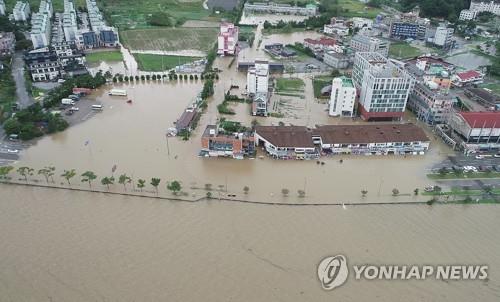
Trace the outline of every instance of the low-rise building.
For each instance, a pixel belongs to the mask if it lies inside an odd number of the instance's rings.
[[[356,95],[356,89],[353,84],[352,79],[345,77],[337,77],[332,80],[332,87],[329,104],[329,116],[346,116],[353,117]]]
[[[262,13],[281,14],[296,15],[313,16],[318,13],[318,7],[314,4],[308,4],[304,7],[300,6],[293,6],[289,4],[276,3],[268,1],[269,2],[257,2],[251,3],[249,2],[245,3],[244,8],[245,13]]]
[[[427,27],[424,23],[420,23],[416,21],[395,20],[391,22],[389,33],[391,38],[403,40],[410,39],[424,39],[425,37]]]
[[[216,125],[207,125],[201,139],[201,149],[200,156],[211,157],[231,157],[241,159],[247,156],[253,156],[255,152],[255,148],[254,137],[252,133],[227,133],[224,131],[220,131]]]
[[[13,53],[15,46],[15,35],[11,32],[0,32],[0,55],[7,55]]]
[[[182,134],[184,132],[190,132],[194,127],[194,123],[198,117],[198,113],[196,109],[192,108],[187,108],[182,114],[180,118],[176,121],[175,126],[176,130],[178,134]]]
[[[339,45],[338,44],[336,40],[331,38],[322,37],[318,39],[305,38],[303,43],[304,47],[305,47],[309,48],[315,52],[319,51],[330,50],[335,50],[335,46]]]
[[[452,76],[452,83],[454,86],[461,87],[474,84],[479,84],[483,83],[484,78],[484,74],[481,73],[475,70],[467,70],[469,71],[459,72]]]
[[[341,37],[347,36],[349,33],[349,27],[348,27],[343,24],[340,24],[337,23],[333,24],[328,24],[324,25],[323,32],[326,34],[331,35],[335,35]]]
[[[387,41],[372,37],[370,37],[358,34],[354,36],[351,40],[350,47],[356,52],[376,52],[380,54],[385,57],[389,56],[388,55],[389,49],[389,42]]]
[[[473,20],[476,18],[477,12],[478,11],[467,9],[465,9],[461,11],[459,16],[459,20],[465,21],[466,20]]]
[[[270,156],[280,159],[316,159],[322,155],[339,154],[368,155],[410,155],[425,154],[429,147],[430,140],[422,129],[412,124],[378,124],[376,125],[332,125],[318,126],[312,129],[301,126],[257,126],[255,130],[255,144],[265,150]]]
[[[264,51],[268,52],[270,54],[275,57],[285,59],[289,59],[295,57],[298,53],[294,50],[284,46],[283,44],[279,43],[274,43],[272,44],[268,44],[264,46]]]
[[[334,68],[339,69],[345,69],[349,67],[350,62],[349,57],[343,54],[333,51],[326,51],[323,56],[323,62],[328,65]]]
[[[372,19],[363,18],[357,17],[353,17],[351,20],[353,29],[372,28],[373,24],[374,23]]]
[[[493,93],[490,89],[484,88],[471,88],[473,87],[465,89],[464,93],[473,100],[481,104],[486,107],[490,110],[500,110],[500,96]]]
[[[223,22],[220,26],[220,31],[218,35],[218,49],[217,53],[220,55],[235,55],[237,50],[237,46],[239,33],[239,28],[232,23]]]
[[[269,88],[269,65],[268,61],[264,60],[256,60],[254,66],[249,68],[247,74],[247,92],[248,96],[252,99],[252,115],[264,116],[268,116]]]
[[[454,112],[450,117],[448,124],[452,131],[452,137],[460,139],[459,146],[467,153],[472,152],[496,150],[500,149],[500,111],[494,112]]]
[[[59,58],[54,50],[53,50],[48,47],[40,48],[29,52],[25,54],[24,59],[29,71],[30,71],[33,81],[46,81],[55,80],[59,78],[61,74],[62,68]]]
[[[13,10],[13,17],[15,21],[19,21],[26,22],[30,17],[31,12],[30,9],[29,2],[17,1]]]

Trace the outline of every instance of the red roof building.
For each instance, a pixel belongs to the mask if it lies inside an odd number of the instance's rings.
[[[462,117],[472,129],[483,128],[500,128],[500,111],[495,112],[461,112],[459,113]]]
[[[323,50],[328,48],[332,48],[337,44],[337,40],[330,38],[322,37],[318,39],[312,39],[308,38],[304,39],[304,47],[307,47],[313,50]]]
[[[477,71],[473,70],[469,70],[467,71],[458,73],[453,77],[452,81],[453,85],[460,87],[461,87],[468,84],[479,84],[483,82],[484,76],[483,74]]]

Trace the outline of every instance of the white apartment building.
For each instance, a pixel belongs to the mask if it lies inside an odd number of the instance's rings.
[[[343,24],[337,24],[339,23],[335,24],[328,24],[324,25],[323,32],[326,34],[332,35],[336,35],[342,37],[347,36],[349,33],[349,28]]]
[[[361,115],[365,120],[376,119],[401,119],[404,113],[409,94],[413,85],[413,81],[409,74],[400,66],[389,60],[377,52],[357,52],[355,56],[353,71],[353,80],[359,94],[359,108]]]
[[[449,28],[444,25],[440,25],[440,26],[436,28],[436,31],[433,39],[433,43],[436,45],[444,48],[448,48],[452,45],[452,41],[454,30],[453,28]]]
[[[49,19],[51,19],[53,15],[53,9],[52,0],[42,0],[40,3],[38,12],[43,14],[47,14],[49,17]]]
[[[365,36],[366,35],[356,34],[351,40],[350,47],[356,52],[376,52],[386,57],[388,56],[389,48],[389,42],[377,38]]]
[[[238,40],[239,32],[239,28],[232,23],[223,22],[220,26],[220,31],[218,35],[218,54],[223,55],[234,55],[236,52]]]
[[[66,41],[75,41],[77,32],[78,30],[76,14],[76,10],[75,10],[73,2],[70,0],[64,0],[64,12],[62,15],[62,23],[64,34]]]
[[[473,1],[475,0],[471,1],[471,2],[469,10],[479,12],[490,12],[496,15],[500,15],[500,1],[497,0],[493,1]]]
[[[354,17],[351,19],[352,23],[352,27],[361,29],[362,28],[372,28],[373,24],[373,20],[365,18],[355,17]]]
[[[0,0],[0,15],[6,15],[6,8],[4,0]]]
[[[354,107],[356,95],[356,90],[352,81],[352,79],[345,77],[338,77],[333,79],[332,84],[332,88],[330,100],[329,105],[329,116],[352,116],[354,111]]]
[[[30,16],[30,12],[31,14],[29,3],[20,1],[18,1],[15,6],[13,10],[13,16],[15,21],[22,21],[24,22],[28,20]]]
[[[49,15],[46,13],[34,13],[31,20],[32,28],[30,33],[30,37],[33,44],[33,49],[43,48],[49,46],[50,42],[51,34],[51,24]]]
[[[459,16],[459,20],[471,20],[475,19],[476,15],[477,15],[477,11],[472,10],[468,9],[465,9],[461,11]]]
[[[268,91],[269,73],[269,65],[268,61],[264,60],[255,60],[255,66],[248,69],[247,76],[247,92],[250,96],[254,96],[259,93],[266,93],[266,95]]]

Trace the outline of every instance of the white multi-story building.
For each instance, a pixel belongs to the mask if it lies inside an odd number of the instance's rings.
[[[53,15],[53,9],[52,0],[42,0],[41,2],[40,0],[39,10],[38,12],[42,14],[46,14],[50,17],[48,18],[51,19]]]
[[[479,12],[490,12],[497,15],[500,15],[500,1],[497,0],[493,1],[473,1],[475,0],[471,1],[471,2],[469,10]]]
[[[76,10],[75,10],[73,2],[70,0],[64,0],[64,12],[62,15],[62,23],[64,34],[66,41],[75,41],[77,32],[78,30],[76,14]]]
[[[329,105],[329,116],[352,116],[354,111],[354,107],[356,95],[356,90],[352,81],[352,79],[345,77],[338,77],[333,79],[332,84],[332,88],[330,100]]]
[[[0,0],[0,15],[6,15],[6,8],[4,0]]]
[[[258,93],[268,93],[269,71],[269,65],[268,61],[264,60],[255,60],[255,66],[248,69],[247,76],[247,92],[250,96],[255,95]]]
[[[31,13],[29,3],[20,1],[18,1],[15,6],[13,10],[13,16],[15,21],[27,21],[29,18]]]
[[[343,24],[335,23],[337,24],[328,24],[324,25],[323,32],[326,34],[332,35],[336,35],[342,37],[347,36],[349,33],[349,28]]]
[[[441,25],[436,28],[436,31],[433,40],[432,40],[435,45],[445,48],[449,48],[452,44],[453,41],[452,41],[454,30],[453,28],[449,28],[445,25]]]
[[[376,119],[401,119],[404,113],[409,94],[413,85],[413,81],[409,74],[400,66],[389,60],[377,52],[357,52],[355,56],[353,71],[353,79],[359,94],[359,107],[361,115],[365,120]]]
[[[355,28],[361,29],[362,28],[372,28],[373,24],[373,20],[365,18],[355,17],[351,19],[352,23],[352,27]]]
[[[51,24],[49,15],[46,13],[34,13],[31,20],[32,28],[30,33],[30,37],[33,44],[33,49],[43,48],[49,46],[50,42],[51,34]]]
[[[218,54],[223,55],[233,55],[236,53],[239,33],[239,28],[232,23],[223,22],[220,27],[220,31],[218,35]]]
[[[358,34],[353,37],[350,44],[351,48],[356,52],[376,52],[386,57],[388,56],[389,48],[389,42],[377,38],[365,36],[365,35]]]
[[[476,15],[477,15],[477,11],[472,10],[468,9],[465,9],[461,11],[459,16],[459,20],[471,20],[475,19]]]

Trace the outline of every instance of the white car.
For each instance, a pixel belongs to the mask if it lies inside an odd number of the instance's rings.
[[[7,149],[7,152],[10,153],[17,154],[19,151],[20,150],[14,149]]]
[[[499,154],[495,154],[494,157],[496,158],[500,158],[500,152]]]
[[[70,110],[73,111],[79,111],[79,108],[77,107],[71,107]]]

